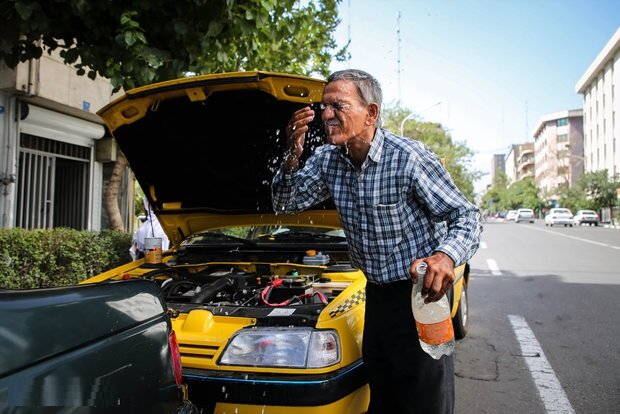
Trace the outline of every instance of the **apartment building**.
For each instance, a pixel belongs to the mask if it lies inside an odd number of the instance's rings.
[[[499,172],[504,173],[505,173],[505,154],[494,154],[492,159],[491,162],[491,186],[495,180],[495,178]]]
[[[620,136],[620,123],[618,118],[620,113],[620,100],[618,96],[618,86],[620,82],[620,27],[590,65],[575,86],[575,91],[583,96],[584,140],[585,172],[599,171],[606,169],[610,175],[620,174],[620,151],[618,140]]]
[[[559,198],[555,190],[562,186],[571,186],[575,185],[584,172],[583,138],[583,111],[579,109],[561,111],[543,116],[538,121],[532,132],[534,139],[534,169],[536,185],[547,197],[552,203]]]
[[[511,144],[505,157],[504,166],[507,179],[507,184],[510,185],[517,181],[516,166],[517,162],[518,146],[517,144]]]
[[[534,143],[525,143],[523,144],[512,144],[505,159],[505,170],[509,185],[521,180],[529,176],[534,176],[535,167],[534,152]]]
[[[102,202],[104,189],[115,159],[115,145],[107,133],[102,121],[95,112],[112,99],[112,87],[108,79],[98,78],[92,80],[85,76],[78,76],[73,66],[65,65],[57,53],[45,54],[39,59],[21,63],[13,70],[0,62],[0,174],[0,227],[44,228],[63,227],[98,230],[105,226],[106,216]],[[129,181],[129,174],[125,174],[125,182],[122,187],[121,213],[126,219],[127,229],[134,214],[128,214],[133,207],[132,186]]]

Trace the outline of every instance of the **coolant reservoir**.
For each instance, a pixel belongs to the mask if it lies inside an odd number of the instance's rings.
[[[303,263],[307,265],[324,265],[328,264],[330,260],[329,255],[325,255],[321,252],[318,252],[314,250],[308,250],[305,255],[303,259]]]

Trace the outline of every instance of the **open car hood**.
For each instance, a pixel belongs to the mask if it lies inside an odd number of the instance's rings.
[[[300,76],[262,72],[235,73],[206,75],[159,83],[131,90],[98,112],[113,135],[171,241],[176,246],[187,236],[196,232],[228,225],[256,223],[293,223],[338,226],[338,219],[329,201],[307,213],[291,216],[273,213],[270,182],[280,166],[286,145],[285,128],[293,112],[301,107],[320,103],[325,81]],[[304,161],[313,148],[323,144],[324,132],[317,117],[308,134]]]

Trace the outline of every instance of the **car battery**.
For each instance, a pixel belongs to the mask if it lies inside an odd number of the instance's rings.
[[[309,294],[313,293],[312,287],[308,279],[302,277],[297,278],[285,278],[280,286],[271,289],[266,299],[271,303],[280,303],[288,300],[296,296],[300,296],[304,294]]]

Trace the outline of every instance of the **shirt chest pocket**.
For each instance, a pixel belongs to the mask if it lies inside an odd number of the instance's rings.
[[[377,246],[383,250],[387,249],[391,251],[392,247],[399,243],[402,240],[405,217],[405,207],[403,201],[395,204],[377,204],[372,207],[370,220],[371,222],[371,231],[374,235]]]

